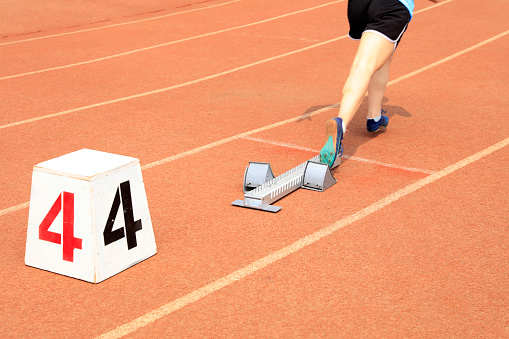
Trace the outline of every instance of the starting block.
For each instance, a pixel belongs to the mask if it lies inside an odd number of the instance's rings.
[[[275,178],[269,163],[250,162],[248,167],[246,169],[244,177],[244,185],[243,192],[246,193],[251,190],[258,187],[267,182]]]
[[[327,164],[320,163],[318,155],[313,158],[284,173],[275,178],[269,163],[250,162],[245,172],[244,179],[244,200],[236,200],[231,205],[271,212],[278,212],[282,207],[270,205],[274,202],[300,188],[308,189],[318,191],[324,191],[333,185],[337,182],[333,176]],[[341,164],[341,157],[337,157],[332,167],[333,169]]]
[[[85,149],[77,151],[36,165],[33,170],[25,259],[26,265],[94,283],[100,282],[156,254],[156,245],[143,182],[139,160],[134,158]]]

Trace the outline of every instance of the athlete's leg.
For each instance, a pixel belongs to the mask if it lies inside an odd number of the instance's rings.
[[[369,84],[368,89],[368,112],[367,119],[373,119],[377,117],[381,114],[381,108],[384,95],[386,87],[388,82],[389,76],[389,70],[390,64],[392,60],[392,54],[384,65],[374,73]]]
[[[394,44],[378,34],[370,32],[364,32],[360,40],[360,43],[346,82],[343,89],[343,95],[338,116],[339,119],[329,119],[326,124],[326,143],[320,152],[320,161],[327,164],[332,167],[335,160],[335,155],[340,156],[338,152],[343,134],[341,122],[345,127],[350,123],[367,91],[372,77],[377,71],[389,61],[394,49]]]
[[[394,44],[378,34],[368,31],[362,35],[359,46],[347,79],[343,89],[343,95],[338,116],[342,119],[346,127],[351,121],[362,101],[368,89],[371,80],[374,74],[383,67],[387,62],[387,69],[394,49]],[[381,74],[389,71],[384,69]]]

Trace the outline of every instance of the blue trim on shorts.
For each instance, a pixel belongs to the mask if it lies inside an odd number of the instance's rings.
[[[414,0],[398,0],[409,10],[410,14],[410,20],[412,19],[414,7]]]

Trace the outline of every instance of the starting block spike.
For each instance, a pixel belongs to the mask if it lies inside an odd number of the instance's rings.
[[[278,212],[282,208],[271,204],[301,187],[307,189],[323,192],[337,182],[330,170],[328,165],[319,162],[321,156],[317,155],[311,159],[293,168],[277,177],[273,177],[272,171],[269,164],[265,163],[257,163],[251,162],[246,169],[244,183],[244,200],[236,200],[231,204],[235,206],[248,208],[272,212]],[[341,157],[338,157],[331,168],[337,167],[341,162]],[[255,188],[247,191],[248,183],[254,186],[253,183],[259,186]],[[269,171],[272,176],[270,179]],[[250,178],[247,177],[251,173]]]

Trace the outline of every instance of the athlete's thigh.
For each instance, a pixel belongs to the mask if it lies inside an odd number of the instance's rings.
[[[361,67],[372,72],[373,73],[383,66],[390,58],[394,50],[394,44],[383,37],[375,33],[366,31],[362,36],[353,63],[352,68]]]

